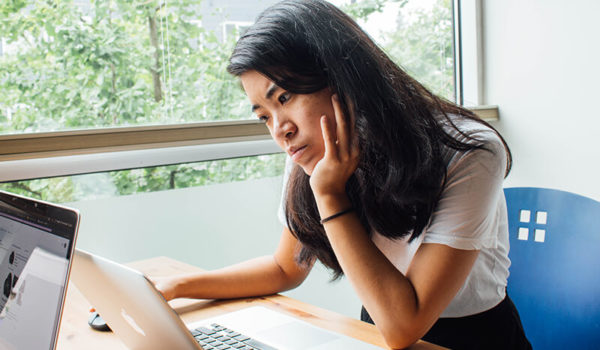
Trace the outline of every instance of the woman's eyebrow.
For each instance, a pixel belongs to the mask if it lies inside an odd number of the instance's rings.
[[[271,83],[267,90],[265,94],[265,98],[266,100],[270,99],[277,90],[281,88],[274,83]],[[257,104],[253,105],[252,106],[252,112],[256,111],[255,110],[260,108],[261,106]]]
[[[267,90],[265,95],[265,99],[270,99],[273,95],[280,87],[275,84],[276,83],[271,83],[271,84]]]

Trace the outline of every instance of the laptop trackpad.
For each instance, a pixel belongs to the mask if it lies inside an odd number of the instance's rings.
[[[297,322],[290,322],[261,331],[257,332],[257,339],[267,339],[274,344],[286,344],[286,348],[293,350],[301,350],[308,349],[340,338],[334,334],[326,332],[314,327]]]

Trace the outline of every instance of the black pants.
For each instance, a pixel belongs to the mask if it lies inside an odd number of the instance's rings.
[[[422,339],[432,343],[453,349],[522,349],[533,349],[525,335],[519,315],[512,301],[508,296],[494,308],[478,314],[457,318],[440,318],[425,335]],[[361,320],[373,324],[373,321],[363,306],[361,313]]]

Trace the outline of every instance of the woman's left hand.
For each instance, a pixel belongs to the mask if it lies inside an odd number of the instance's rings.
[[[320,121],[325,147],[324,157],[316,164],[310,177],[310,184],[315,197],[324,196],[343,196],[345,199],[345,186],[347,181],[357,168],[359,160],[359,155],[358,140],[355,129],[355,118],[351,104],[349,104],[350,116],[345,116],[342,110],[338,96],[334,93],[332,100],[335,115],[334,120],[329,116],[322,116]]]
[[[177,297],[176,294],[176,285],[180,282],[181,278],[175,277],[151,277],[150,280],[154,284],[156,289],[160,292],[167,301],[171,300]]]

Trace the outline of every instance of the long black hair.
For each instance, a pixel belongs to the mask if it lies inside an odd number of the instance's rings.
[[[328,87],[340,97],[343,112],[348,116],[350,110],[354,110],[356,131],[359,140],[360,160],[358,167],[346,185],[346,191],[362,223],[370,236],[375,232],[390,238],[418,237],[428,224],[444,186],[447,166],[442,154],[444,147],[465,151],[482,148],[486,145],[460,131],[451,120],[450,115],[473,120],[493,128],[469,111],[434,95],[394,63],[352,19],[333,5],[321,0],[291,0],[278,3],[265,10],[256,21],[239,39],[231,56],[228,71],[237,77],[250,70],[259,71],[283,89],[300,94],[314,93]],[[343,273],[323,229],[308,177],[299,166],[294,166],[287,185],[285,205],[288,227],[303,245],[297,258],[300,263],[308,263],[316,258],[332,270],[335,278]],[[443,125],[449,125],[468,141],[460,141],[447,132]],[[510,151],[504,143],[508,159],[506,173],[510,168]]]

